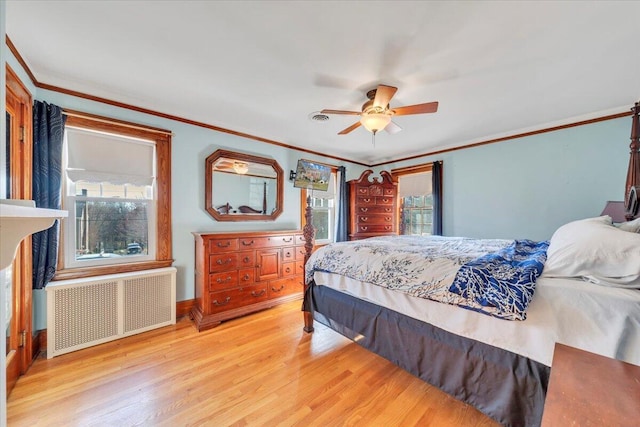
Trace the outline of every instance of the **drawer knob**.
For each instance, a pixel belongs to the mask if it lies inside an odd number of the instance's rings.
[[[372,200],[369,198],[364,198],[363,201],[367,203],[368,203]]]
[[[219,265],[221,265],[226,264],[231,262],[233,260],[230,258],[226,259],[228,260],[219,259],[215,262]]]
[[[221,306],[225,305],[229,303],[231,298],[228,295],[223,302],[218,302],[218,300],[217,299],[213,301],[213,305],[214,304],[217,306]]]
[[[281,285],[279,289],[277,289],[273,287],[271,287],[271,290],[274,292],[279,292],[283,290],[284,290],[285,286],[283,285]]]
[[[368,228],[368,226],[363,226],[360,228],[364,231],[366,231]]]
[[[283,241],[289,243],[287,242],[292,242],[293,238],[283,238]]]
[[[243,276],[242,280],[245,281],[246,281],[250,280],[250,276],[249,274],[245,274],[245,276]]]
[[[366,222],[368,219],[368,217],[360,217],[360,218],[362,222]]]
[[[253,240],[249,241],[244,241],[243,239],[242,244],[245,246],[250,246],[254,244],[254,241]]]
[[[360,208],[361,212],[366,213],[368,210],[368,208]]]
[[[221,248],[225,248],[230,246],[230,241],[225,242],[227,243],[218,242],[217,245],[217,246]]]
[[[225,279],[217,278],[217,283],[219,283],[228,282],[232,280],[232,277],[230,276]]]
[[[251,292],[251,295],[254,297],[259,297],[264,295],[266,291],[267,290],[263,289],[258,292],[254,291]]]
[[[286,267],[285,270],[286,273],[290,273],[291,272],[291,268],[290,267]]]
[[[391,221],[391,217],[385,217],[385,221],[390,222]]]

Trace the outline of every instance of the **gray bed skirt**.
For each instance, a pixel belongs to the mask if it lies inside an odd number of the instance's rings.
[[[311,285],[306,292],[303,309],[312,311],[315,319],[425,381],[439,388],[459,400],[468,403],[505,426],[540,426],[550,371],[549,367],[514,353],[480,342],[453,334],[431,325],[391,310],[323,286]]]

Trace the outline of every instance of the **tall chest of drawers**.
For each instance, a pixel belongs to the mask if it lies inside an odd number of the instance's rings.
[[[195,240],[195,304],[191,311],[191,316],[199,331],[215,327],[223,321],[268,308],[302,297],[304,266],[304,239],[301,230],[285,231],[223,233],[193,233]]]
[[[350,206],[349,237],[351,241],[376,236],[397,234],[397,183],[393,181],[391,174],[386,171],[380,172],[381,180],[375,177],[370,182],[369,177],[374,171],[367,170],[362,173],[359,179],[350,181]]]

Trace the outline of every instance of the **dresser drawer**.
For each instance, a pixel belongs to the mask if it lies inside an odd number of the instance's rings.
[[[357,224],[357,233],[363,233],[392,232],[394,227],[390,223],[389,225],[373,224],[369,225]]]
[[[383,206],[380,205],[376,206],[360,206],[356,208],[356,214],[392,214],[394,210],[392,206]]]
[[[297,246],[295,249],[295,255],[294,259],[297,261],[299,261],[304,260],[304,259],[306,252],[304,246]]]
[[[393,215],[387,215],[373,214],[371,215],[357,215],[356,221],[360,224],[393,224]]]
[[[255,251],[243,251],[238,253],[238,268],[242,268],[255,267],[256,265],[256,255]]]
[[[369,194],[369,187],[367,186],[356,186],[356,196],[368,196]]]
[[[291,276],[296,274],[296,265],[295,267],[296,262],[294,261],[290,261],[292,262],[284,262],[282,265],[282,269],[281,276],[284,277]]]
[[[255,268],[251,268],[249,269],[244,269],[238,270],[238,285],[241,286],[245,286],[253,284],[255,280]]]
[[[209,272],[211,273],[220,272],[224,271],[237,269],[239,257],[239,253],[224,253],[220,254],[209,255]]]
[[[226,272],[211,274],[209,276],[209,291],[218,291],[224,289],[232,288],[238,286],[238,270],[234,270]]]
[[[270,299],[302,292],[303,288],[301,278],[290,278],[288,279],[283,279],[270,282],[269,287],[269,297]]]
[[[266,300],[269,298],[269,292],[266,285],[254,285],[245,287],[232,289],[225,291],[213,292],[208,295],[211,302],[210,307],[210,313],[218,313]]]
[[[378,205],[393,205],[394,203],[394,198],[392,197],[376,197],[375,204]]]
[[[242,238],[239,239],[239,246],[241,250],[246,249],[260,248],[279,247],[285,245],[294,245],[294,239],[293,235],[277,235],[279,236],[268,237],[264,237]]]
[[[282,259],[284,262],[293,261],[295,260],[295,247],[291,246],[293,247],[286,247],[282,248]]]
[[[303,235],[295,235],[294,237],[295,245],[304,245],[306,242]]]
[[[356,205],[358,206],[362,206],[375,205],[376,199],[375,197],[357,197],[356,201]]]
[[[232,251],[238,250],[238,239],[233,238],[231,239],[208,239],[209,252],[213,252]]]
[[[386,188],[386,186],[383,190],[383,195],[385,196],[389,196],[394,197],[396,194],[396,189],[394,188]]]

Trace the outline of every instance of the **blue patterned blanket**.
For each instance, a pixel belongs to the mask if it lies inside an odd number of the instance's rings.
[[[312,254],[305,268],[307,284],[311,281],[315,271],[329,272],[419,297],[459,306],[508,320],[525,320],[527,307],[533,296],[537,277],[541,274],[546,257],[548,241],[534,242],[526,240],[476,239],[434,236],[385,236],[357,241],[336,243],[321,248]]]

